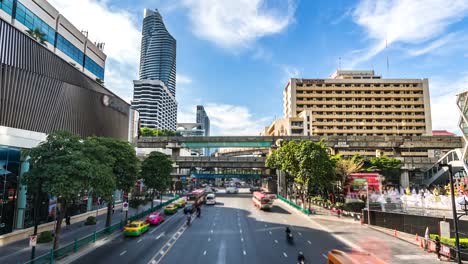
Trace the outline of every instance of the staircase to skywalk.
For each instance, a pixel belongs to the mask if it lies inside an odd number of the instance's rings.
[[[433,164],[433,166],[424,173],[424,179],[423,183],[427,186],[434,184],[441,184],[445,183],[448,179],[449,174],[447,167],[440,167],[439,164],[447,164],[452,165],[452,171],[454,176],[457,177],[465,176],[468,171],[466,161],[463,160],[462,149],[455,149],[450,151],[440,158],[437,163]]]

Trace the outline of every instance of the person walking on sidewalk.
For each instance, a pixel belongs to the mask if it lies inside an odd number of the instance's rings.
[[[437,253],[438,260],[442,260],[440,259],[440,255],[441,245],[440,240],[438,236],[436,236],[435,241],[436,255]]]

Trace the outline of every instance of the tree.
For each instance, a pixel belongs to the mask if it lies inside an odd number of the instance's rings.
[[[311,191],[316,187],[325,191],[335,180],[335,165],[328,152],[326,144],[322,141],[318,142],[306,141],[302,141],[297,149],[297,159],[299,164],[298,168],[299,168],[297,176],[295,178],[295,183],[301,187],[301,198],[304,205],[304,195],[310,196]]]
[[[23,182],[27,185],[29,190],[38,190],[35,195],[41,192],[46,193],[51,197],[57,197],[59,211],[55,229],[54,244],[54,250],[59,246],[60,233],[63,219],[67,212],[68,206],[81,194],[85,193],[91,189],[99,190],[104,192],[104,188],[97,186],[110,179],[104,177],[107,173],[100,170],[106,170],[105,165],[100,165],[99,162],[105,162],[106,158],[104,149],[93,146],[82,140],[77,136],[65,131],[58,131],[48,135],[46,141],[40,143],[37,147],[33,148],[29,151],[31,170],[24,175]],[[97,160],[97,156],[104,156]]]
[[[150,137],[169,136],[176,136],[176,132],[169,130],[164,130],[152,128],[149,128],[145,127],[140,129],[140,135],[144,137]]]
[[[159,192],[162,199],[162,194],[170,185],[171,181],[170,174],[172,170],[172,160],[166,155],[160,152],[154,151],[142,162],[141,171],[141,176],[145,184],[149,189],[153,189],[152,196],[151,204],[151,208],[153,208],[153,202],[154,198],[155,190]]]
[[[38,28],[37,28],[33,30],[26,30],[26,33],[32,38],[38,42],[43,45],[46,45],[46,37],[45,33],[44,33]]]
[[[282,143],[280,148],[273,151],[270,156],[266,160],[266,166],[271,168],[280,170],[286,173],[285,182],[286,180],[286,196],[288,196],[288,192],[289,184],[294,178],[298,174],[298,170],[299,166],[296,154],[298,145],[295,141],[287,141]]]
[[[375,157],[371,158],[367,164],[367,171],[379,171],[384,175],[386,179],[390,179],[397,178],[400,174],[400,170],[402,165],[402,161],[395,158],[390,157],[386,156],[381,156],[379,157]]]
[[[113,157],[113,162],[111,165],[112,172],[116,188],[114,189],[121,190],[128,193],[137,180],[137,177],[139,161],[137,157],[134,149],[128,142],[106,137],[94,137],[89,139],[100,145],[105,146],[108,150],[109,156]],[[107,206],[108,207],[106,221],[106,226],[110,226],[112,218],[111,215],[113,203],[113,199],[110,199]]]
[[[337,182],[338,180],[340,190],[343,195],[345,190],[344,187],[347,185],[348,181],[348,176],[353,173],[360,172],[363,168],[364,162],[362,158],[358,155],[355,155],[348,159],[344,159],[340,156],[336,157],[336,163],[335,170],[337,177]]]

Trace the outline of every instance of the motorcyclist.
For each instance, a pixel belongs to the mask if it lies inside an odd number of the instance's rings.
[[[189,213],[187,216],[187,226],[190,226],[191,222],[191,216]]]
[[[286,231],[286,237],[288,241],[292,241],[292,236],[291,231],[289,227],[286,227],[285,233]]]
[[[297,260],[299,264],[304,264],[305,262],[305,258],[302,252],[299,252]]]

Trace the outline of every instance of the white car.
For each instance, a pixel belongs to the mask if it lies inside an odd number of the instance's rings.
[[[215,195],[216,194],[210,193],[206,196],[206,199],[205,204],[208,205],[212,205],[210,204],[214,205],[216,204],[216,200]]]
[[[231,193],[235,194],[238,193],[238,188],[234,187],[228,187],[226,188],[226,192],[227,194]]]

